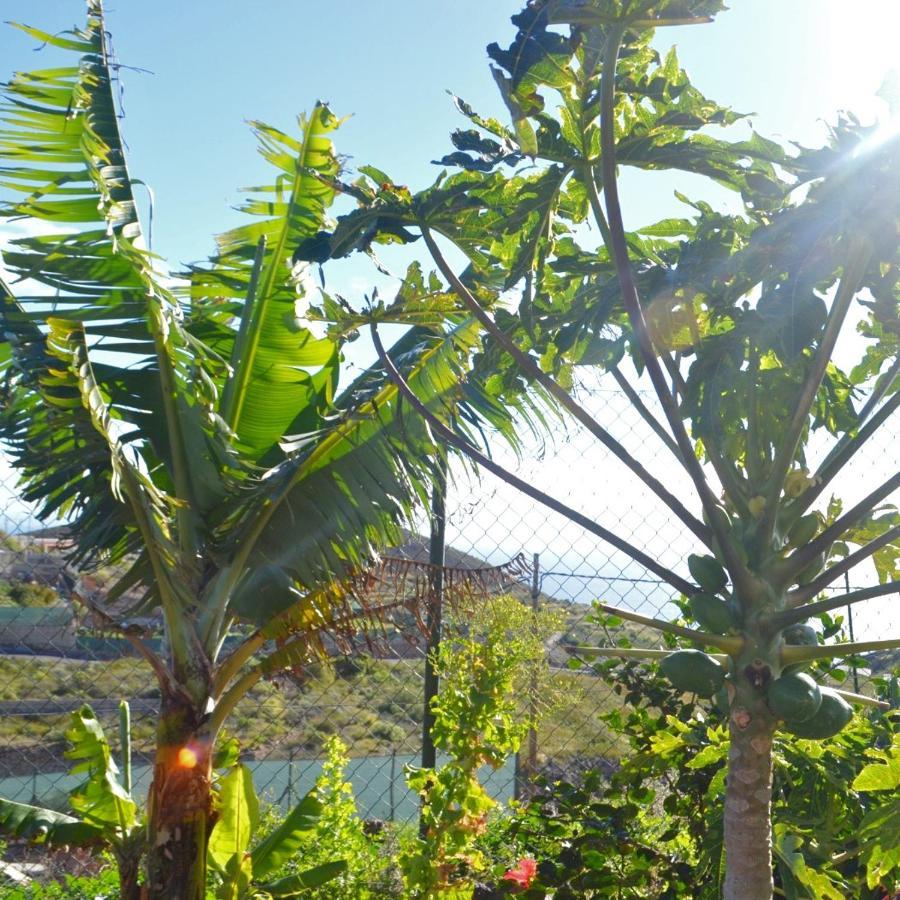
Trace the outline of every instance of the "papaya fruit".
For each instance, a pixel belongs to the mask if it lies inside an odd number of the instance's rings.
[[[826,562],[826,554],[823,552],[817,555],[805,568],[798,573],[796,580],[797,584],[801,586],[808,584],[813,581],[818,574],[823,570]]]
[[[714,704],[716,709],[724,716],[728,716],[730,709],[730,701],[726,687],[724,686],[718,690],[714,696]]]
[[[727,584],[727,578],[724,568],[713,556],[699,556],[691,553],[688,558],[688,565],[691,575],[704,592],[714,594],[724,589]]]
[[[818,634],[813,627],[805,624],[796,624],[788,627],[783,630],[782,635],[783,640],[788,644],[794,646],[817,646],[819,642],[818,639]]]
[[[689,607],[694,618],[703,629],[714,634],[726,634],[736,625],[735,618],[727,602],[710,593],[700,592],[689,597]]]
[[[795,624],[785,629],[782,633],[782,638],[786,644],[794,646],[818,646],[818,635],[815,629],[811,626],[803,624]],[[802,662],[789,665],[784,668],[784,673],[787,674],[801,671],[809,667],[810,662]]]
[[[799,468],[788,473],[785,479],[784,486],[784,492],[787,497],[792,498],[796,498],[800,496],[810,487],[814,485],[815,481],[809,474],[808,470],[803,468]]]
[[[796,672],[785,674],[770,683],[767,692],[767,700],[769,707],[777,717],[793,724],[805,722],[816,714],[822,702],[821,690],[815,680],[805,673]]]
[[[820,525],[819,517],[815,513],[802,516],[792,525],[788,531],[787,537],[791,546],[797,548],[804,546],[810,542],[818,532]]]
[[[748,510],[755,519],[760,519],[765,511],[766,502],[766,498],[760,494],[751,498],[748,502]]]
[[[727,670],[710,656],[699,650],[689,649],[675,652],[664,658],[660,664],[660,671],[672,684],[677,689],[686,693],[694,693],[704,697],[712,697],[723,687]]]
[[[835,692],[827,688],[820,688],[821,703],[816,713],[804,721],[792,721],[786,720],[783,725],[784,730],[801,738],[821,740],[834,736],[842,730],[851,720],[853,713],[852,707]]]

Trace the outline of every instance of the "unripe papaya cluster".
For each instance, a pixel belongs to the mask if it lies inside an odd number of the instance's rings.
[[[797,519],[786,533],[787,548],[798,550],[814,539],[822,525],[821,515],[817,513],[810,513]],[[823,551],[816,555],[796,576],[796,583],[802,586],[812,582],[824,568],[827,560],[827,552]]]
[[[780,677],[769,683],[767,690],[767,705],[780,721],[784,730],[799,737],[810,739],[825,739],[838,734],[852,719],[852,709],[840,695],[829,689],[818,685],[812,677],[794,667],[789,667]],[[677,690],[707,698],[716,697],[718,706],[724,710],[729,706],[725,691],[727,668],[701,650],[689,649],[674,652],[662,660],[659,669]],[[802,638],[798,643],[808,643],[808,636],[798,629],[809,629],[815,642],[815,631],[807,626],[794,626],[793,634]]]
[[[767,690],[767,702],[769,707],[782,723],[782,727],[788,732],[807,739],[824,739],[836,735],[847,725],[852,717],[853,711],[849,704],[837,693],[827,688],[819,686],[812,677],[804,672],[805,664],[797,664],[786,667],[781,676],[770,683]],[[817,646],[819,636],[811,626],[798,624],[784,630],[781,635],[785,643],[794,646]]]
[[[700,589],[689,597],[688,603],[693,617],[706,631],[717,634],[725,634],[739,627],[739,617],[730,599],[724,596],[728,581],[726,572],[720,563],[712,556],[700,556],[691,554],[688,559],[689,569]],[[712,697],[724,689],[727,670],[712,657],[700,650],[681,650],[673,653],[663,659],[660,668],[662,673],[676,689],[703,697]]]
[[[727,585],[727,576],[724,569],[716,559],[710,556],[700,556],[691,554],[688,559],[689,570],[701,589],[690,597],[688,602],[693,617],[704,630],[716,634],[725,634],[738,628],[740,623],[738,610],[734,607],[730,599],[718,596],[724,592]]]
[[[852,718],[852,708],[836,692],[818,685],[812,677],[804,672],[805,664],[795,664],[785,668],[780,677],[768,683],[766,690],[766,700],[770,709],[789,733],[808,739],[824,739],[839,733]],[[740,613],[726,593],[727,576],[723,568],[714,557],[691,555],[688,560],[689,569],[700,589],[689,598],[689,607],[695,619],[706,631],[717,634],[726,634],[740,629]],[[664,658],[660,666],[661,673],[680,691],[707,698],[716,697],[717,705],[725,712],[729,705],[725,687],[728,669],[702,650],[690,649],[675,652]],[[781,634],[785,643],[793,646],[818,645],[818,635],[811,626],[799,624],[785,629]],[[798,523],[801,532],[791,537],[799,543],[805,543],[818,523],[801,519]]]

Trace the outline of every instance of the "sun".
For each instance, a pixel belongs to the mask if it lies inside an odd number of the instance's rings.
[[[835,108],[851,111],[862,121],[879,123],[879,130],[896,131],[900,114],[900,43],[896,40],[900,30],[900,2],[896,0],[864,0],[851,4],[838,0],[824,0],[820,8],[823,16],[820,45],[816,49],[829,63],[827,76],[821,86],[810,85],[810,89],[821,89],[829,94]]]

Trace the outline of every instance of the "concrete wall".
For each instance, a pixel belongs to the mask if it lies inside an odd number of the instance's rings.
[[[36,653],[56,653],[71,650],[75,647],[76,638],[74,617],[70,608],[66,606],[39,608],[15,607],[0,607],[0,648],[8,650],[29,650]]]

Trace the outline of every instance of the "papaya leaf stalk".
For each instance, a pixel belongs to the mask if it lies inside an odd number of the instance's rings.
[[[642,465],[563,388],[547,374],[498,327],[471,292],[464,285],[446,261],[427,226],[422,226],[422,233],[427,247],[439,269],[470,312],[475,316],[485,329],[514,359],[522,371],[539,384],[579,422],[622,462],[696,535],[702,539],[706,538],[708,530],[702,523],[689,513],[682,503],[654,476]]]
[[[373,322],[370,327],[373,343],[380,360],[389,376],[405,398],[443,441],[460,451],[480,466],[550,509],[577,523],[644,566],[681,592],[693,592],[693,585],[661,565],[654,559],[611,531],[601,526],[589,518],[557,500],[500,466],[495,461],[461,438],[423,404],[385,352],[378,333],[377,325]]]
[[[810,604],[796,605],[792,608],[782,611],[771,616],[768,621],[769,627],[776,631],[807,620],[823,613],[842,608],[861,601],[894,593],[900,594],[900,581],[893,581],[842,594]]]

